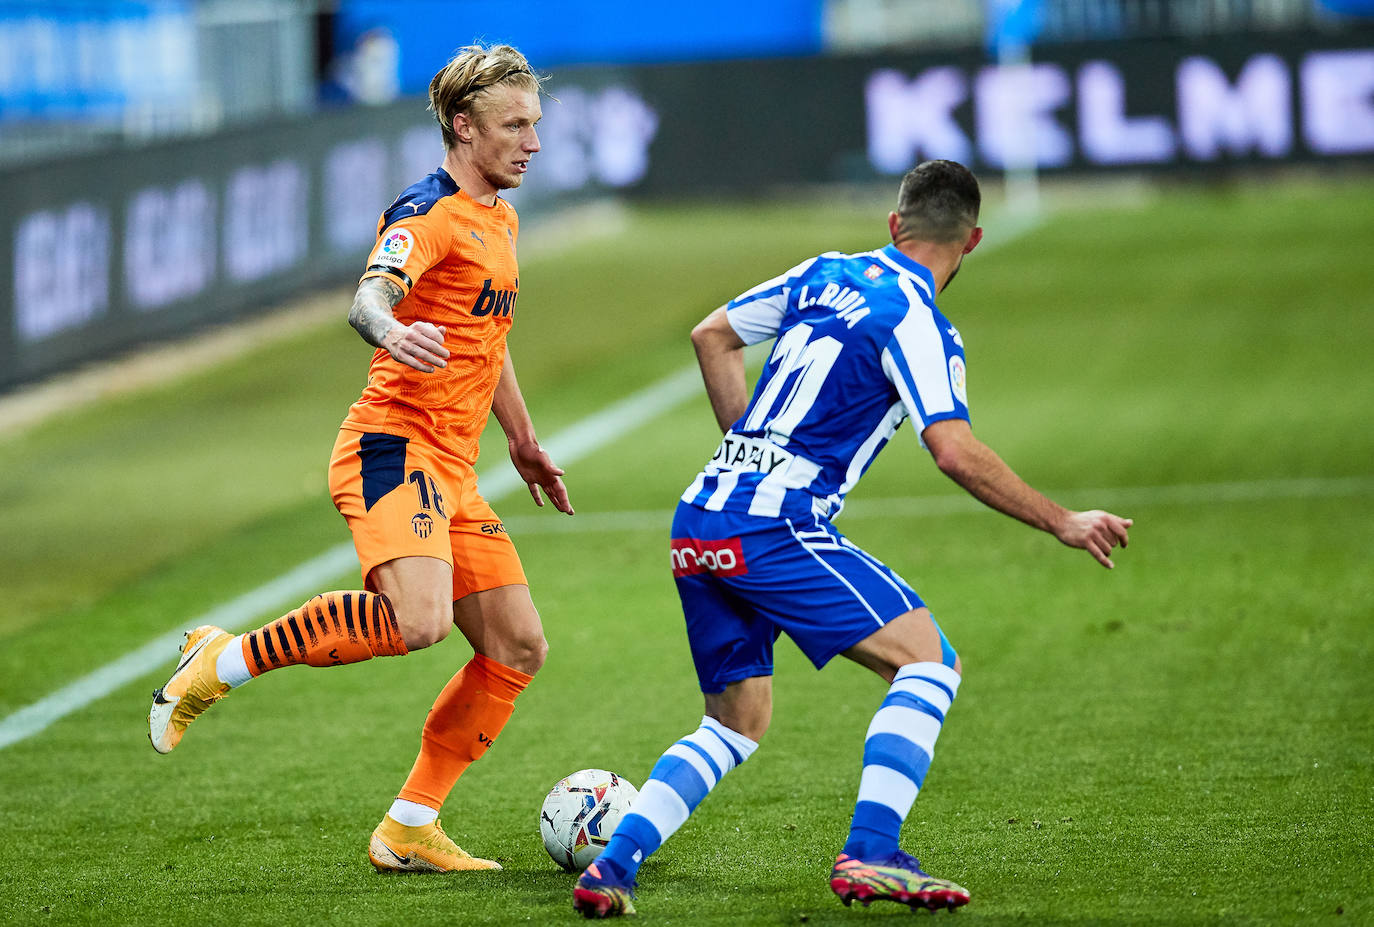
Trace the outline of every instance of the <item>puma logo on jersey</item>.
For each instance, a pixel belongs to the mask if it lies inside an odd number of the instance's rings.
[[[484,285],[471,311],[473,316],[484,316],[490,314],[494,316],[510,316],[514,308],[518,290],[500,290],[492,288],[492,280],[489,278],[484,281]]]
[[[413,215],[418,215],[420,208],[426,205],[427,201],[420,201],[413,203],[401,204],[413,209]]]
[[[475,239],[485,250],[485,243],[481,236],[474,231],[469,230],[471,237]]]

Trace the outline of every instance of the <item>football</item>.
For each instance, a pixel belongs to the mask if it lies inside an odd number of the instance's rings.
[[[619,822],[637,796],[637,789],[628,781],[614,773],[598,769],[584,769],[570,775],[556,783],[543,801],[539,824],[545,847],[554,861],[568,871],[580,871],[586,868],[602,851]]]

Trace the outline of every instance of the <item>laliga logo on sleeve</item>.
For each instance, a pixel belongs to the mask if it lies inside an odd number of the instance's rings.
[[[413,245],[413,236],[409,231],[403,228],[397,228],[390,231],[379,246],[374,263],[397,268],[403,267],[411,252]]]
[[[954,355],[949,358],[948,364],[951,387],[954,395],[963,405],[967,406],[966,379],[966,370],[963,358],[958,355]]]

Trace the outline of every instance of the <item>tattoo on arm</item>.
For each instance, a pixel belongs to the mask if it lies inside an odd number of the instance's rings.
[[[349,322],[368,343],[381,348],[383,338],[397,322],[393,310],[405,294],[399,285],[382,277],[370,277],[363,280],[358,287],[348,318]]]

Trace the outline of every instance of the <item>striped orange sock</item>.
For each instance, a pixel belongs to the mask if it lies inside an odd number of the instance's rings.
[[[318,667],[342,665],[364,661],[374,656],[405,655],[408,650],[397,624],[393,608],[386,596],[362,591],[336,591],[315,596],[299,608],[257,630],[244,635],[242,641],[243,658],[254,678],[266,671],[290,665],[305,664]]]
[[[422,732],[420,753],[398,797],[436,809],[440,807],[462,773],[489,748],[512,714],[516,698],[534,677],[475,653],[472,660],[457,673],[442,690],[428,716]]]

